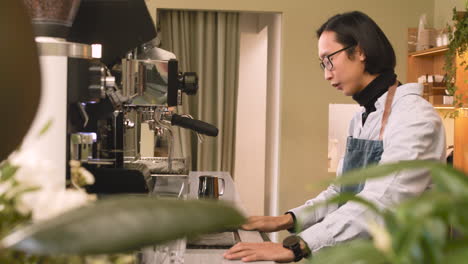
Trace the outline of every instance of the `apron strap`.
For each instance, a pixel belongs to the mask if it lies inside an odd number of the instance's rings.
[[[395,84],[390,87],[388,91],[387,98],[386,98],[384,111],[382,119],[381,128],[379,136],[379,140],[382,140],[386,125],[387,125],[388,118],[392,110],[391,108],[392,108],[393,99],[396,91],[396,89],[398,86],[398,81],[396,81]]]

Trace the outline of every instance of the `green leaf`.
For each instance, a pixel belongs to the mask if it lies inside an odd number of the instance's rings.
[[[395,214],[398,223],[392,225],[397,226],[392,230],[397,230],[412,224],[423,225],[435,220],[444,222],[446,228],[438,229],[433,227],[428,229],[433,233],[439,237],[449,229],[449,225],[454,226],[459,231],[468,234],[468,213],[466,209],[468,206],[468,201],[466,197],[456,196],[452,194],[443,193],[435,191],[425,192],[422,196],[405,201],[396,207]],[[386,219],[387,224],[393,224]]]
[[[393,163],[376,165],[369,166],[365,168],[353,170],[346,173],[342,175],[342,176],[335,180],[335,184],[340,184],[344,185],[351,184],[357,184],[369,179],[377,178],[389,175],[390,174],[398,172],[405,169],[418,169],[426,167],[433,166],[435,162],[425,161],[418,161],[402,161],[397,163]]]
[[[449,213],[447,221],[454,228],[459,232],[465,235],[468,234],[468,211],[465,209],[468,208],[468,200],[463,198],[460,198],[448,208],[446,209]]]
[[[385,209],[383,213],[383,219],[385,223],[386,228],[388,229],[389,233],[393,234],[397,232],[399,230],[400,226],[400,224],[396,218],[395,214],[393,210]]]
[[[465,263],[468,258],[468,249],[467,251],[468,244],[468,240],[464,239],[465,240],[457,241],[453,241],[449,242],[447,247],[446,248],[446,253],[444,259],[444,264],[456,264]]]
[[[53,123],[52,119],[49,119],[47,122],[42,128],[39,133],[39,136],[41,136],[45,134],[51,126]]]
[[[370,209],[374,212],[378,214],[382,214],[380,210],[376,205],[369,201],[361,197],[354,195],[356,194],[348,193],[344,192],[332,197],[325,202],[327,204],[334,203],[338,203],[355,202],[363,205]],[[315,209],[316,206],[311,207]],[[316,205],[320,207],[320,204]]]
[[[145,246],[161,243],[186,236],[191,237],[198,234],[223,231],[236,228],[244,222],[244,218],[238,211],[227,205],[215,202],[195,200],[166,200],[149,197],[127,195],[105,199],[94,203],[65,213],[55,218],[34,224],[18,230],[5,237],[0,243],[0,247],[14,249],[38,255],[57,254],[100,254],[124,252],[138,249]]]
[[[468,195],[468,177],[463,173],[452,167],[453,166],[439,164],[439,166],[436,165],[431,167],[431,175],[434,182],[437,187],[443,191],[449,192],[455,195]]]
[[[448,165],[439,162],[418,160],[411,161],[401,161],[397,163],[394,163],[370,166],[365,168],[351,171],[344,174],[339,178],[334,181],[334,184],[340,184],[344,185],[349,184],[355,184],[360,183],[368,179],[378,178],[381,177],[404,170],[425,169],[431,170],[431,175],[438,186],[447,191],[458,193],[468,193],[468,178],[461,172]]]
[[[4,162],[0,167],[0,181],[6,181],[13,177],[16,172],[19,168],[18,166],[14,166],[9,163],[10,162]]]
[[[410,253],[414,253],[414,246],[420,236],[422,230],[421,226],[416,223],[412,222],[402,226],[396,233],[392,234],[392,241],[394,250],[396,255],[401,259],[406,259]]]
[[[429,191],[422,194],[421,196],[410,199],[403,202],[398,205],[395,211],[395,213],[400,222],[405,222],[411,220],[422,221],[426,218],[430,216],[436,215],[438,217],[447,216],[450,211],[457,202],[456,198],[454,196],[443,193],[436,191]]]
[[[447,233],[448,227],[444,222],[439,219],[431,219],[425,223],[425,230],[422,234],[420,243],[424,253],[424,259],[422,263],[429,264],[433,263],[434,264],[442,263],[443,257],[443,248],[445,244],[447,237]]]
[[[40,187],[28,187],[24,188],[17,188],[17,190],[15,192],[15,196],[17,196],[17,197],[29,192],[33,192],[37,191],[41,189]]]
[[[312,264],[374,264],[387,263],[387,257],[381,252],[374,247],[371,240],[355,240],[355,241],[339,244],[338,245],[320,250],[318,253],[314,254],[310,262]]]
[[[414,219],[408,220],[400,224],[400,228],[395,231],[391,232],[394,251],[397,261],[396,263],[409,263],[413,264],[422,263],[420,264],[442,263],[439,261],[442,257],[443,248],[447,237],[446,234],[448,229],[446,224],[438,218],[427,218],[421,221]]]
[[[448,219],[453,218],[459,219],[459,214],[464,212],[468,205],[468,201],[464,198],[445,193],[434,191],[424,193],[421,197],[411,199],[400,204],[395,210],[398,221],[398,226],[391,231],[393,238],[395,253],[398,257],[400,261],[407,260],[411,263],[442,263],[443,256],[443,249],[448,238],[449,223]]]

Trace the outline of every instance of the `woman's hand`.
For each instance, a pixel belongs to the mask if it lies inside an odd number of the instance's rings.
[[[247,223],[241,226],[242,229],[249,231],[255,230],[265,232],[274,232],[291,228],[294,226],[294,222],[293,217],[289,214],[278,216],[253,216],[248,218]]]
[[[231,248],[223,255],[225,259],[233,260],[237,260],[239,259],[244,262],[267,260],[279,262],[291,262],[295,259],[292,250],[284,248],[282,244],[269,242],[257,243],[250,243],[240,242],[235,245]]]

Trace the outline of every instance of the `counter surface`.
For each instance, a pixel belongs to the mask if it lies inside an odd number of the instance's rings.
[[[232,202],[237,209],[247,215],[238,195],[236,191],[234,182],[228,172],[215,172],[203,171],[201,172],[198,171],[194,172],[190,172],[189,177],[190,186],[189,199],[198,199],[198,177],[202,175],[207,175],[216,176],[225,180],[225,187],[224,194],[220,196],[220,200]],[[185,262],[187,264],[235,264],[246,263],[239,260],[235,261],[223,259],[223,253],[227,250],[223,249],[186,249]],[[263,242],[264,240],[259,232],[253,231],[237,230],[241,241],[246,242]],[[254,264],[273,264],[273,261],[260,261],[258,262],[248,262]]]

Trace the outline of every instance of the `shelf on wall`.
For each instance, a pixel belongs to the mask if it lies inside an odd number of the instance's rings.
[[[468,106],[455,108],[453,105],[435,104],[434,103],[433,107],[438,110],[463,110],[465,114],[466,117],[468,117]]]
[[[445,104],[435,104],[432,106],[436,109],[441,110],[447,109],[445,110],[451,110],[455,109],[453,105],[449,104],[443,105]]]
[[[436,48],[427,49],[419,51],[409,53],[408,56],[416,57],[423,56],[432,56],[439,55],[444,53],[448,50],[448,46],[444,45],[446,46],[434,47]]]

